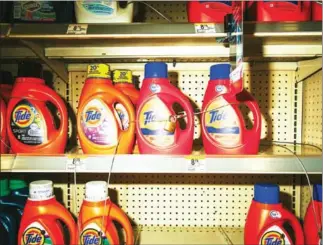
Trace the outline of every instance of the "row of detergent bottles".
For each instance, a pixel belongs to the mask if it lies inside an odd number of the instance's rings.
[[[140,93],[134,86],[131,72],[126,70],[114,72],[114,86],[111,78],[109,66],[104,64],[89,65],[87,77],[78,103],[77,120],[77,129],[79,141],[85,154],[132,154],[136,137],[140,154],[188,154],[192,152],[194,133],[194,112],[190,101],[180,90],[171,84],[168,75],[167,64],[160,62],[153,62],[145,64],[145,74]],[[1,126],[3,140],[8,135],[12,153],[40,153],[45,154],[64,153],[68,132],[68,113],[64,102],[55,92],[45,85],[43,79],[31,77],[17,77],[8,105],[6,110],[2,102],[1,119],[6,117]],[[244,89],[237,91],[229,78],[231,68],[229,64],[217,64],[210,67],[210,80],[206,90],[202,107],[201,118],[203,144],[206,154],[257,154],[259,147],[261,128],[261,114],[257,103],[251,95]],[[253,129],[247,129],[239,105],[244,104],[249,107],[253,115]],[[61,121],[58,128],[53,124],[53,117],[46,106],[46,102],[50,102],[57,107]],[[173,109],[177,103],[184,110],[179,114]],[[184,122],[184,128],[178,123],[181,118]]]
[[[61,245],[65,244],[80,245],[104,245],[121,244],[124,238],[127,245],[134,245],[134,235],[131,223],[125,213],[109,199],[108,192],[107,183],[103,181],[92,181],[85,184],[85,197],[80,210],[77,225],[72,216],[66,208],[56,200],[52,181],[46,180],[35,181],[30,183],[29,188],[20,185],[20,188],[16,185],[15,189],[11,189],[11,181],[9,189],[8,179],[0,180],[0,232],[1,236],[0,245]],[[125,237],[119,237],[117,229],[113,222],[119,223],[123,228],[125,232]]]
[[[6,245],[37,245],[46,245],[77,244],[88,245],[93,244],[107,245],[120,244],[123,238],[118,236],[118,232],[113,222],[121,224],[125,232],[125,244],[130,245],[135,243],[131,223],[125,213],[109,200],[107,183],[103,181],[92,181],[85,184],[85,197],[79,213],[78,224],[76,225],[72,216],[55,198],[53,191],[53,182],[44,180],[31,182],[29,188],[29,198],[27,199],[28,188],[18,182],[14,185],[10,184],[9,188],[7,179],[0,181],[0,229],[2,240]],[[307,245],[321,244],[322,214],[322,184],[313,185],[313,199],[308,206],[304,221],[304,230],[295,216],[283,207],[279,197],[280,193],[278,185],[267,183],[259,183],[254,186],[254,196],[246,220],[244,235],[244,244],[276,245],[293,244],[298,245],[309,244]],[[286,228],[287,223],[293,230]],[[67,228],[65,233],[62,223]],[[68,231],[69,240],[65,235]]]

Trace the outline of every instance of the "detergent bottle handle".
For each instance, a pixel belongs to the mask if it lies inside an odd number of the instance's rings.
[[[78,234],[77,227],[74,220],[70,214],[62,205],[57,202],[56,207],[57,208],[58,206],[58,210],[57,219],[58,219],[64,222],[67,227],[69,232],[70,238],[70,245],[78,245]],[[68,215],[63,215],[66,214]]]
[[[245,90],[244,90],[239,94],[243,96],[247,99],[242,103],[244,104],[249,108],[253,115],[254,121],[253,127],[252,129],[247,131],[247,134],[252,134],[252,135],[261,130],[261,115],[259,107],[254,98]]]
[[[130,222],[128,218],[124,212],[118,207],[113,203],[111,203],[111,206],[110,215],[112,219],[120,224],[121,224],[125,231],[126,241],[126,245],[134,245],[134,235],[132,227]]]
[[[11,216],[7,214],[1,213],[0,214],[0,224],[1,222],[9,235],[9,245],[13,245],[16,244],[17,241],[13,238],[15,237],[10,235],[12,234],[17,234],[17,230],[16,229],[17,225],[15,220],[14,217]]]
[[[115,103],[120,103],[124,106],[127,111],[129,118],[129,125],[128,129],[127,129],[123,131],[128,131],[133,127],[134,129],[135,125],[135,114],[133,105],[131,101],[125,96],[119,96],[115,101]]]
[[[302,228],[296,217],[293,214],[286,210],[283,210],[281,211],[282,215],[282,219],[286,220],[291,226],[294,231],[295,235],[295,245],[304,245],[304,236]]]
[[[57,108],[58,109],[61,116],[60,125],[60,126],[57,130],[57,134],[61,133],[63,134],[67,134],[68,122],[68,114],[67,110],[65,106],[65,103],[62,98],[45,85],[42,89],[43,90],[38,92],[43,94],[46,95],[48,101],[52,102]]]

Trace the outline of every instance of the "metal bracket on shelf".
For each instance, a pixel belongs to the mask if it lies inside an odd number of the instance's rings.
[[[309,77],[313,75],[319,71],[322,70],[322,57],[310,60],[300,61],[299,61],[297,65],[298,67],[296,73],[297,79],[297,83],[301,82],[305,80]]]
[[[56,74],[67,84],[68,84],[69,78],[68,72],[64,64],[64,63],[61,62],[56,60],[51,60],[47,58],[44,54],[44,48],[41,46],[31,41],[24,40],[20,40],[21,43],[26,46],[31,50],[32,50],[34,54],[40,58],[52,71]]]

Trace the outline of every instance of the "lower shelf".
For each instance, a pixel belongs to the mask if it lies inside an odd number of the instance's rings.
[[[288,147],[292,152],[278,146],[271,146],[266,148],[262,148],[259,154],[255,155],[239,155],[223,156],[219,155],[207,156],[200,151],[187,156],[167,155],[141,155],[137,154],[127,155],[94,155],[72,154],[54,156],[17,155],[2,155],[0,165],[1,172],[59,172],[72,173],[76,172],[81,173],[107,173],[111,171],[115,173],[194,173],[227,174],[231,173],[240,174],[304,174],[303,165],[308,174],[322,174],[322,157],[321,153],[318,149],[304,146],[295,148],[292,146]],[[293,151],[297,152],[297,156],[292,154]]]
[[[193,245],[201,244],[205,245],[208,244],[213,245],[217,244],[222,245],[227,244],[231,245],[236,244],[244,244],[243,239],[243,228],[210,228],[188,227],[144,227],[136,233],[136,244],[147,245],[161,244],[159,245],[170,244],[168,245],[177,244],[195,244]]]

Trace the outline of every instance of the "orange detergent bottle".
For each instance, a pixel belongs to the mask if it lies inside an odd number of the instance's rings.
[[[229,78],[230,72],[230,64],[218,64],[211,67],[210,80],[206,90],[202,107],[202,136],[204,148],[206,154],[257,154],[259,149],[261,128],[261,113],[258,105],[254,98],[245,90],[237,94]],[[250,131],[246,128],[241,110],[239,108],[239,104],[244,104],[249,107],[253,115],[254,121],[253,127]]]
[[[97,244],[104,245],[121,245],[117,230],[113,222],[114,221],[122,225],[125,232],[126,245],[134,245],[134,236],[131,224],[127,216],[121,209],[111,202],[107,193],[108,189],[107,182],[103,181],[92,181],[85,184],[85,198],[82,204],[78,220],[78,225],[80,232],[79,244],[84,245],[93,245]]]
[[[12,93],[11,98],[8,103],[6,123],[7,127],[7,131],[12,153],[25,153],[48,154],[60,154],[64,153],[65,147],[67,142],[68,122],[68,115],[65,103],[57,93],[46,85],[43,79],[36,77],[17,77]],[[57,108],[60,115],[60,122],[59,127],[56,127],[54,123],[54,117],[46,104],[49,102]],[[42,70],[40,64],[33,64],[30,69]]]
[[[136,107],[139,97],[139,90],[136,89],[135,86],[133,82],[132,72],[129,70],[115,70],[113,73],[113,81],[115,85],[115,87],[128,96],[135,107]],[[121,116],[124,115],[127,117],[126,119],[121,117],[121,119],[120,117],[121,122],[126,122],[128,121],[128,116],[125,110],[124,109],[124,113],[121,113]],[[139,153],[138,145],[136,141],[133,153]],[[124,128],[127,125],[123,125]]]
[[[29,188],[29,197],[25,207],[20,225],[18,236],[18,245],[59,245],[66,244],[77,245],[77,228],[72,216],[59,202],[57,202],[53,193],[53,185],[52,181],[46,180],[37,181],[31,182]],[[58,221],[62,222],[67,228],[69,235],[69,242],[64,236],[63,226]]]
[[[122,154],[128,154],[132,152],[134,143],[135,124],[133,123],[135,119],[135,114],[134,107],[128,97],[120,91],[114,87],[110,78],[110,73],[109,66],[104,64],[88,65],[88,75],[81,93],[77,115],[77,123],[78,135],[83,152],[87,154],[114,154],[117,147],[117,153]]]
[[[193,109],[187,97],[171,84],[168,78],[167,64],[160,62],[153,62],[145,65],[145,78],[140,93],[140,97],[137,106],[136,134],[138,138],[138,144],[140,153],[147,154],[175,154],[180,155],[189,154],[192,152],[194,128],[194,114]],[[181,106],[186,115],[186,128],[181,128],[178,120],[174,117],[176,114],[174,109],[173,109],[176,104]]]
[[[8,144],[6,127],[5,122],[6,124],[6,115],[7,111],[6,110],[6,106],[4,100],[0,97],[0,130],[1,135],[0,142],[0,154],[4,154],[8,152],[8,148],[7,146]]]

